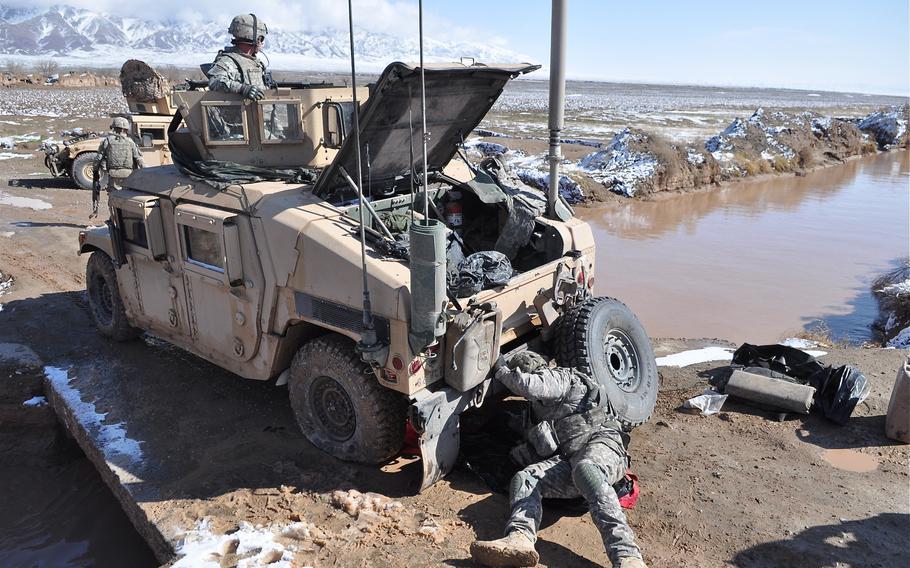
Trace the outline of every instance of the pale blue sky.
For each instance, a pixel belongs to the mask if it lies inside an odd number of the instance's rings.
[[[908,0],[872,0],[851,2],[832,0],[765,0],[758,2],[687,1],[683,2],[648,0],[636,2],[605,0],[569,0],[568,72],[570,77],[642,82],[785,87],[852,91],[908,95],[909,40]],[[509,48],[547,64],[549,49],[550,1],[509,2],[492,0],[424,1],[425,10],[443,19],[503,38]]]
[[[759,2],[646,0],[621,2],[614,0],[569,0],[568,75],[573,78],[645,82],[805,88],[908,95],[909,41],[908,0],[763,0]],[[544,64],[548,64],[551,0],[424,0],[428,36],[442,40],[490,41]],[[343,0],[160,0],[142,5],[120,0],[0,0],[2,4],[32,7],[63,3],[128,16],[196,21],[228,22],[233,14],[253,10],[275,27],[316,29],[327,26],[347,29],[347,2]],[[356,26],[405,36],[415,33],[417,0],[354,0]]]

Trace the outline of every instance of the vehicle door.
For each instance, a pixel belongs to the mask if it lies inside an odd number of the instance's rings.
[[[249,218],[245,214],[189,204],[179,204],[175,211],[175,220],[180,244],[184,289],[190,317],[190,332],[193,348],[212,359],[224,361],[247,361],[257,352],[260,340],[258,314],[263,281]]]
[[[138,145],[143,158],[144,165],[148,167],[171,164],[170,149],[168,145],[166,127],[162,125],[138,125],[137,129]]]
[[[165,236],[165,208],[170,202],[157,196],[143,194],[128,190],[120,190],[111,194],[109,201],[111,209],[112,230],[117,232],[123,257],[128,270],[120,270],[118,275],[121,292],[130,314],[140,327],[160,333],[167,337],[184,336],[189,332],[187,311],[183,298],[183,281],[180,272],[175,270],[171,262],[176,255],[169,256]]]

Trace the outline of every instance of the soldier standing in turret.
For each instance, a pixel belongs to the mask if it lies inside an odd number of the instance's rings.
[[[257,56],[263,45],[268,32],[266,24],[258,19],[254,14],[242,14],[233,18],[227,31],[233,36],[232,45],[220,51],[212,64],[202,67],[209,80],[209,90],[240,94],[246,99],[259,100],[263,97],[263,91],[268,88],[271,81],[266,72],[266,66]]]
[[[121,189],[120,184],[136,169],[140,169],[144,166],[142,157],[138,146],[129,136],[129,123],[125,117],[114,117],[111,126],[113,133],[105,137],[101,143],[93,167],[92,211],[90,218],[97,218],[101,186],[100,180],[102,172],[108,174],[108,181],[106,189],[109,193],[113,190]]]
[[[537,565],[539,558],[535,545],[542,514],[542,498],[585,498],[595,525],[600,532],[608,555],[615,568],[647,568],[612,486],[624,477],[628,461],[626,450],[628,438],[615,418],[605,391],[584,373],[572,368],[549,368],[542,356],[526,350],[513,356],[508,362],[497,361],[496,378],[513,393],[529,400],[534,426],[526,433],[527,442],[514,449],[511,454],[513,460],[527,467],[515,474],[510,483],[511,515],[503,538],[491,541],[475,541],[470,548],[474,560],[485,566],[531,567]]]

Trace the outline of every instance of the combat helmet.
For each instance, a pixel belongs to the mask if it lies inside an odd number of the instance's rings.
[[[266,36],[268,32],[266,24],[258,19],[255,14],[241,14],[234,17],[231,22],[228,31],[237,41],[243,41],[253,43],[257,43],[257,38]]]
[[[532,373],[541,368],[548,366],[545,358],[536,352],[525,350],[512,355],[507,362],[508,367],[513,370],[517,368],[525,373]]]
[[[112,121],[110,128],[115,129],[117,128],[127,130],[130,128],[129,123],[127,119],[123,117],[115,117]]]

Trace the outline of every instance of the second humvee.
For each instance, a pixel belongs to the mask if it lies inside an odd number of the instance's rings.
[[[539,197],[529,188],[515,188],[458,156],[461,145],[493,105],[510,79],[537,67],[528,65],[496,66],[457,64],[425,68],[427,138],[421,136],[420,69],[395,62],[371,85],[355,93],[362,100],[358,136],[354,136],[352,89],[324,85],[271,88],[260,102],[246,101],[235,95],[203,91],[172,92],[176,112],[167,134],[175,164],[136,171],[111,198],[108,225],[80,233],[79,252],[91,254],[86,267],[90,311],[101,333],[123,341],[148,331],[245,378],[288,384],[292,408],[305,435],[315,446],[342,459],[371,463],[386,461],[400,450],[408,422],[419,435],[426,488],[452,468],[458,454],[460,413],[484,404],[496,391],[491,370],[500,354],[527,348],[552,349],[561,363],[585,369],[605,386],[621,422],[631,427],[649,418],[657,395],[657,367],[648,338],[633,314],[617,300],[593,297],[595,250],[591,229],[563,204],[552,218],[539,210],[526,221],[522,238],[509,253],[511,277],[505,282],[463,295],[449,286],[439,305],[415,302],[451,263],[437,254],[428,261],[415,247],[415,227],[432,227],[463,255],[496,249],[504,232],[514,230],[516,200],[532,202]],[[415,305],[429,306],[434,332],[417,333]],[[437,278],[427,286],[414,276],[418,262]],[[363,199],[358,199],[358,160],[363,164]]]

